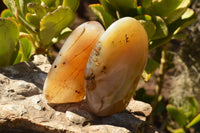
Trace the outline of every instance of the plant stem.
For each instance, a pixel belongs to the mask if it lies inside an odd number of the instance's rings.
[[[156,87],[155,97],[152,105],[152,115],[150,117],[150,122],[153,123],[154,123],[155,113],[156,108],[159,101],[159,99],[161,95],[162,90],[164,81],[164,76],[166,72],[166,68],[167,58],[168,45],[163,45],[163,48],[161,54],[160,66],[159,70],[159,74],[157,78]]]

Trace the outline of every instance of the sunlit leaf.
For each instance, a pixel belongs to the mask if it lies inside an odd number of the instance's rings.
[[[183,0],[153,0],[151,6],[150,5],[150,10],[153,15],[161,16],[163,18],[167,17],[181,4]]]
[[[10,65],[11,60],[12,56],[13,53],[17,44],[17,40],[19,36],[19,30],[17,24],[13,21],[9,19],[4,18],[0,18],[0,43],[1,41],[0,46],[0,67]]]
[[[181,108],[185,114],[185,116],[186,116],[188,120],[192,120],[194,117],[195,116],[196,116],[199,110],[199,105],[197,100],[193,97],[185,97],[183,100],[183,104]]]
[[[4,18],[12,17],[13,16],[10,11],[9,9],[6,9],[1,12],[1,17],[6,17]]]
[[[168,15],[166,19],[166,23],[169,24],[180,18],[184,13],[186,11],[190,4],[190,0],[182,0],[182,1],[178,7],[170,14]]]
[[[191,127],[197,124],[198,123],[200,123],[200,112],[199,114],[185,127],[189,129]]]
[[[39,3],[30,3],[26,6],[28,6],[28,9],[34,12],[38,18],[39,19],[41,19],[46,13],[45,7],[44,9]]]
[[[63,2],[62,6],[66,7],[66,6],[70,7],[72,11],[76,12],[77,8],[78,9],[80,2],[80,0],[63,0]]]
[[[171,127],[167,127],[168,130],[172,133],[185,133],[184,129],[183,128],[173,129]]]
[[[49,7],[56,5],[55,4],[55,0],[40,0],[43,1],[45,4],[46,5]]]
[[[195,21],[197,17],[193,10],[188,8],[186,12],[183,14],[181,18],[169,25],[170,32],[174,34],[173,35],[177,34],[178,32],[184,29],[190,25]]]
[[[167,110],[167,111],[173,120],[175,120],[175,122],[176,122],[182,127],[186,125],[187,123],[187,119],[183,112],[173,105],[169,104],[168,104],[166,108]]]
[[[112,14],[112,18],[113,16],[116,20],[117,19],[116,10],[110,3],[108,0],[100,0],[100,2],[103,6],[103,7],[107,13],[108,12],[111,16]]]
[[[156,26],[152,21],[152,20],[151,16],[147,15],[141,15],[134,17],[142,24],[146,31],[149,39],[150,41],[152,37],[155,33],[156,31]]]
[[[58,9],[51,13],[50,13],[43,17],[40,23],[40,31],[39,35],[40,39],[41,42],[40,42],[42,46],[47,47],[51,42],[53,38],[58,36],[62,30],[74,21],[75,16],[73,12],[70,8],[64,7],[59,7]]]
[[[160,64],[154,60],[150,58],[149,57],[145,68],[145,69],[142,74],[142,79],[143,77],[144,81],[148,81],[153,74],[159,66]]]
[[[137,8],[137,0],[108,0],[113,7],[115,7],[119,12],[121,16],[122,14],[121,18],[122,17],[129,15],[131,15],[129,14],[133,11],[132,10]]]
[[[11,63],[12,65],[20,63],[22,58],[22,53],[21,55],[19,43],[18,42],[15,48],[15,52],[14,50],[11,60]]]
[[[17,16],[17,2],[16,4],[15,0],[3,0],[5,4],[13,15],[16,16]]]
[[[108,28],[113,22],[113,20],[112,16],[109,15],[104,9],[102,5],[98,4],[93,4],[89,6],[96,16],[98,17],[105,27],[106,28]]]
[[[24,18],[28,10],[27,9],[27,5],[30,1],[31,3],[31,0],[18,0],[19,2],[19,6],[21,15],[22,15]]]
[[[19,7],[20,13],[22,17],[26,17],[24,16],[29,12],[30,13],[28,9],[28,3],[31,3],[29,2],[34,3],[41,4],[41,1],[39,0],[18,0],[19,2]]]
[[[32,41],[25,37],[24,37],[20,39],[19,38],[20,44],[20,48],[21,46],[20,50],[21,48],[22,58],[23,60],[21,61],[27,61],[30,57],[32,54],[33,50],[33,46]]]
[[[40,27],[40,19],[39,19],[37,15],[36,17],[36,14],[27,13],[26,16],[26,21],[30,24],[32,25],[37,29],[41,28]]]
[[[72,31],[68,26],[67,28],[63,29],[58,37],[58,40],[64,39],[70,35]]]
[[[154,40],[163,38],[168,36],[168,28],[165,22],[161,17],[157,16],[156,15],[153,19],[153,21],[156,26],[156,31],[154,35],[151,39]]]
[[[191,9],[189,9],[184,13],[183,17],[177,20],[171,24],[169,25],[168,26],[169,31],[168,36],[162,39],[160,39],[154,40],[150,42],[149,49],[150,51],[160,46],[169,42],[173,36],[177,34],[177,33],[191,24],[196,20],[196,16]]]

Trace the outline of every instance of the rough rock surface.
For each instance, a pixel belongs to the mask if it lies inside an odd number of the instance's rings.
[[[150,105],[142,102],[138,101],[131,100],[126,110],[120,113],[107,117],[100,118],[93,115],[89,110],[87,104],[84,100],[79,103],[56,105],[48,105],[45,100],[42,91],[43,84],[47,74],[51,66],[48,61],[47,58],[41,55],[36,55],[38,56],[34,56],[34,60],[30,62],[26,62],[11,66],[0,69],[0,133],[4,133],[10,132],[21,133],[26,132],[35,133],[42,132],[47,133],[76,132],[85,132],[83,133],[91,132],[112,133],[117,132],[123,133],[134,132],[154,132],[156,131],[147,124],[146,119],[150,114],[152,109]]]

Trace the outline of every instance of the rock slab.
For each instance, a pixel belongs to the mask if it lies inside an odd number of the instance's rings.
[[[47,58],[42,55],[35,55],[33,61],[28,62],[24,62],[16,65],[3,68],[0,69],[0,133],[8,132],[23,133],[27,132],[34,133],[63,133],[67,132],[96,133],[118,133],[141,132],[145,132],[149,131],[156,132],[156,130],[147,125],[146,119],[150,114],[152,110],[151,106],[149,104],[138,101],[131,100],[126,110],[120,113],[107,117],[97,117],[92,114],[89,110],[87,104],[84,100],[79,103],[68,104],[52,105],[47,104],[43,95],[42,92],[43,85],[48,72],[51,66]]]

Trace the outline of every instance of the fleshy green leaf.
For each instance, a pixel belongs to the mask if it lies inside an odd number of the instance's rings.
[[[177,34],[178,32],[184,29],[188,26],[192,24],[196,19],[196,15],[195,15],[193,10],[188,8],[186,12],[183,14],[181,18],[169,25],[170,32],[174,34],[173,35]]]
[[[12,56],[13,53],[17,44],[17,40],[19,36],[19,32],[17,24],[13,21],[9,19],[5,18],[0,18],[0,43],[1,41],[0,48],[0,67],[1,67],[5,66],[10,65],[11,60]]]
[[[200,123],[200,112],[199,114],[185,127],[189,129],[191,127],[197,124],[198,123]]]
[[[163,38],[168,36],[168,28],[165,22],[161,17],[157,16],[155,16],[153,20],[153,21],[156,26],[156,31],[154,35],[151,39],[154,40]]]
[[[44,9],[39,3],[29,3],[28,5],[28,9],[34,12],[38,18],[39,19],[41,19],[46,13],[45,7]]]
[[[49,7],[54,6],[55,6],[55,0],[42,0],[45,4],[46,5]]]
[[[130,13],[132,13],[133,9],[136,9],[137,7],[137,0],[108,0],[112,6],[116,8],[119,12],[122,18],[123,17],[129,15],[130,17]]]
[[[10,65],[11,63],[12,65],[20,63],[21,61],[22,56],[21,55],[19,43],[17,43],[17,44],[14,51],[12,55],[11,61]]]
[[[152,0],[143,0],[142,2],[142,6],[145,8],[149,8],[151,6]]]
[[[44,9],[39,3],[29,3],[28,5],[28,9],[34,13],[35,14],[28,13],[26,14],[26,18],[27,22],[34,26],[35,27],[37,31],[39,31],[40,25],[40,21],[42,18],[46,13],[45,7]]]
[[[150,41],[153,35],[154,35],[156,31],[156,27],[154,23],[153,24],[151,16],[147,15],[142,15],[134,17],[138,20],[140,20],[138,21],[142,24],[146,31],[149,39]]]
[[[172,118],[172,119],[176,120],[174,121],[176,122],[182,127],[186,125],[187,123],[187,119],[182,111],[175,107],[174,105],[168,104],[166,108],[167,110],[167,111]]]
[[[19,6],[20,12],[23,17],[25,17],[25,15],[29,12],[28,7],[28,3],[32,2],[30,3],[36,3],[40,5],[41,3],[41,1],[39,0],[18,0],[19,2]]]
[[[168,130],[172,133],[185,133],[184,129],[182,128],[177,129],[173,129],[170,127],[168,127]]]
[[[17,2],[16,4],[15,0],[4,0],[4,2],[5,4],[14,16],[17,16]]]
[[[156,31],[156,27],[155,24],[151,21],[140,20],[138,21],[142,24],[146,31],[149,39],[150,41],[153,35],[154,35]]]
[[[40,23],[40,31],[39,35],[41,43],[44,47],[48,47],[48,46],[52,41],[53,38],[58,36],[62,30],[74,21],[75,16],[73,12],[70,8],[64,7],[59,7],[59,8],[54,11],[55,12],[50,13],[43,17]]]
[[[149,51],[150,51],[160,46],[169,42],[173,36],[177,34],[177,33],[191,24],[196,20],[196,16],[192,10],[190,9],[188,9],[183,15],[182,17],[171,24],[169,25],[168,26],[169,31],[168,36],[162,39],[159,39],[151,41],[149,47]]]
[[[150,5],[150,10],[153,15],[161,16],[163,18],[167,17],[176,10],[178,6],[183,2],[181,1],[185,1],[183,0],[153,0],[152,3],[151,7]]]
[[[150,58],[148,58],[147,63],[145,69],[142,74],[142,79],[143,77],[144,81],[148,81],[155,71],[159,66],[160,64],[154,60]]]
[[[23,17],[25,17],[26,14],[28,10],[27,9],[27,5],[30,1],[31,3],[31,0],[19,0],[19,4],[20,12]]]
[[[9,9],[6,9],[1,12],[1,17],[8,18],[8,17],[12,17],[12,15]]]
[[[33,46],[32,41],[27,38],[28,37],[24,37],[19,40],[20,41],[20,45],[22,56],[22,60],[20,61],[27,61],[30,57],[32,54],[33,50]]]
[[[93,4],[89,6],[94,13],[100,20],[103,24],[106,29],[113,23],[112,15],[111,17],[104,9],[102,5],[98,4]]]
[[[195,116],[196,116],[199,110],[199,105],[197,100],[193,97],[185,97],[183,100],[183,104],[181,108],[179,109],[183,110],[184,113],[188,120],[192,120],[194,117]]]
[[[162,39],[158,39],[156,40],[150,41],[149,46],[149,51],[151,51],[156,48],[168,43],[171,39],[173,36],[174,35],[170,34],[168,36]]]
[[[78,9],[80,2],[80,0],[63,0],[63,2],[62,6],[66,7],[67,5],[70,9],[71,8],[72,11],[76,12],[77,8]]]
[[[116,20],[117,19],[116,10],[110,3],[108,0],[100,0],[100,2],[103,6],[103,7],[107,13],[108,12],[111,16],[112,14],[112,18],[113,16]]]
[[[37,29],[41,28],[40,27],[40,20],[37,15],[36,17],[36,14],[33,14],[27,13],[26,16],[26,21],[32,25]]]
[[[64,39],[70,35],[72,31],[68,26],[67,28],[63,29],[60,34],[58,38],[58,41],[62,39]]]
[[[167,24],[169,24],[180,18],[184,13],[187,9],[190,4],[190,0],[182,0],[182,1],[178,7],[171,13],[167,16],[166,21]]]

